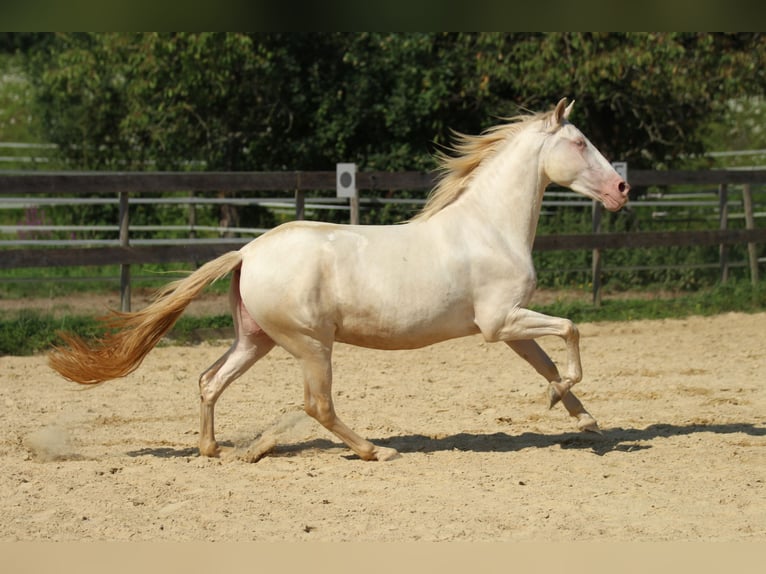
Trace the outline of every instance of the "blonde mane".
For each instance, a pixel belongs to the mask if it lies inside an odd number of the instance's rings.
[[[465,191],[472,175],[482,162],[496,153],[502,143],[514,137],[532,122],[541,120],[546,121],[554,112],[550,111],[517,116],[507,119],[507,123],[491,127],[478,135],[467,135],[455,131],[455,143],[449,150],[456,155],[450,155],[440,151],[435,154],[440,164],[436,169],[440,173],[438,182],[430,193],[423,208],[412,220],[427,219],[455,201]]]

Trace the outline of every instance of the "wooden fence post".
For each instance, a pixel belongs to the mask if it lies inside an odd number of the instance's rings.
[[[305,191],[297,189],[295,191],[295,220],[303,220],[305,217]]]
[[[726,231],[728,227],[728,188],[727,184],[719,184],[719,230]],[[721,283],[727,283],[729,272],[729,263],[728,259],[729,249],[726,244],[719,244],[719,255],[721,279]]]
[[[119,192],[119,242],[121,247],[129,247],[129,203],[128,192]],[[120,278],[121,312],[130,312],[131,306],[130,264],[120,263]]]
[[[190,200],[188,208],[189,210],[188,212],[189,236],[190,239],[196,239],[196,203],[194,202],[194,198],[195,192],[190,190],[189,194]]]
[[[305,192],[301,188],[301,173],[296,171],[295,205],[295,220],[303,220],[305,217]]]
[[[754,215],[751,188],[750,183],[743,185],[743,205],[745,213],[746,229],[750,230],[755,229]],[[759,281],[758,256],[756,243],[750,242],[747,245],[751,282],[754,287]]]
[[[602,265],[601,250],[597,248],[592,250],[592,285],[593,295],[592,300],[595,307],[601,307],[601,285]],[[593,233],[600,233],[603,210],[603,206],[601,202],[593,200],[592,205],[592,229]]]
[[[349,198],[350,212],[350,225],[359,225],[360,219],[360,204],[358,192]]]

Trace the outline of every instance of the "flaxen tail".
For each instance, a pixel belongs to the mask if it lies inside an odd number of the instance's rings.
[[[190,303],[205,287],[238,268],[243,260],[240,251],[231,251],[204,265],[187,277],[169,284],[158,293],[155,300],[141,311],[130,313],[115,312],[110,316],[101,319],[110,329],[111,333],[88,344],[76,335],[59,334],[69,348],[55,347],[49,356],[49,365],[67,379],[84,384],[95,384],[125,376],[137,369],[146,356],[172,327]]]

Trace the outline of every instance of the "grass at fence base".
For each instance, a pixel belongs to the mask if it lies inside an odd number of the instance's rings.
[[[610,299],[605,296],[600,307],[595,307],[589,303],[581,302],[558,302],[540,306],[532,306],[535,310],[551,315],[565,317],[577,323],[605,321],[626,321],[642,319],[654,319],[677,318],[695,315],[705,316],[729,312],[744,312],[749,313],[766,311],[766,283],[762,282],[755,286],[746,281],[737,281],[670,298],[655,298],[647,297],[647,292],[643,292],[640,298]]]
[[[120,265],[108,265],[101,267],[58,267],[3,269],[0,281],[0,297],[10,299],[42,297],[47,298],[65,297],[71,295],[93,293],[113,293],[120,285]],[[164,264],[131,265],[131,287],[134,293],[151,293],[165,286],[168,282],[183,278],[193,271],[195,266],[188,263],[168,263]],[[230,278],[225,278],[206,288],[209,293],[227,293]]]
[[[598,308],[587,302],[577,301],[566,301],[534,306],[535,310],[551,315],[566,317],[577,323],[607,321],[626,321],[644,319],[678,318],[695,315],[711,315],[729,312],[744,312],[749,313],[766,311],[766,281],[754,286],[746,281],[729,283],[672,298],[652,298],[643,293],[640,298],[604,299]],[[72,331],[85,338],[101,335],[103,331],[93,316],[70,316],[55,318],[51,315],[29,310],[0,314],[0,355],[28,355],[47,351],[51,345],[59,342],[57,331]],[[208,340],[231,339],[234,334],[230,315],[217,315],[206,317],[182,316],[167,338],[167,344],[189,345]]]
[[[53,343],[59,341],[56,335],[56,331],[70,331],[76,333],[84,338],[89,338],[100,335],[103,331],[93,317],[79,316],[71,316],[64,318],[54,318],[53,316],[29,310],[25,310],[20,312],[0,317],[0,355],[29,355],[48,350]]]

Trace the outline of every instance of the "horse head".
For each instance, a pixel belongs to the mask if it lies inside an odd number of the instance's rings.
[[[573,125],[568,121],[574,102],[567,104],[566,98],[561,98],[555,109],[546,120],[545,130],[550,135],[545,144],[542,165],[545,177],[549,180],[595,200],[601,201],[608,211],[617,211],[627,203],[630,186],[615,170],[609,162],[587,138]]]

